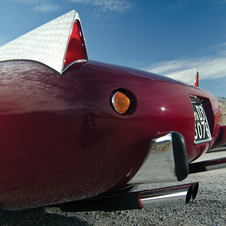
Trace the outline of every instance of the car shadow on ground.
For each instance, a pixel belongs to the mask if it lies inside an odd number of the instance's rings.
[[[9,226],[21,226],[40,225],[44,226],[53,225],[64,226],[62,225],[73,226],[79,225],[83,226],[87,226],[91,225],[86,222],[86,221],[82,220],[77,217],[69,217],[66,215],[61,215],[52,213],[48,213],[45,209],[46,208],[33,208],[35,209],[18,210],[14,211],[1,209],[0,212],[0,226],[6,225]]]

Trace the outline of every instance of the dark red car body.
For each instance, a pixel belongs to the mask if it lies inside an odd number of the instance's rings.
[[[215,144],[222,129],[220,108],[215,97],[209,93],[197,87],[186,85],[169,78],[138,70],[91,61],[75,64],[67,68],[62,75],[38,62],[22,60],[16,60],[0,62],[0,201],[0,207],[8,209],[16,209],[33,207],[84,199],[118,190],[126,186],[140,168],[147,157],[150,143],[154,135],[175,131],[183,135],[186,143],[188,163],[198,158]],[[202,101],[208,119],[212,137],[211,141],[198,144],[194,144],[195,130],[194,114],[191,99],[192,94]],[[112,106],[111,99],[114,92],[119,90],[127,94],[131,101],[131,107],[127,114],[123,115],[116,112]],[[218,143],[222,142],[222,138]]]

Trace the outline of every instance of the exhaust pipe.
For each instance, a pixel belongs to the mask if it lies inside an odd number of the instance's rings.
[[[192,184],[183,184],[185,185],[181,185],[164,188],[148,190],[149,191],[140,192],[140,195],[139,200],[141,208],[150,208],[154,206],[157,207],[169,205],[176,205],[187,204],[193,197],[193,191],[195,186],[197,188],[198,185]],[[195,199],[197,192],[194,192],[196,193],[194,197]]]
[[[221,158],[217,159],[210,160],[194,163],[189,164],[189,174],[201,172],[213,170],[217,169],[221,169],[226,168],[226,158]]]
[[[100,210],[105,211],[114,211],[121,210],[138,209],[163,206],[170,205],[176,205],[187,204],[192,197],[193,200],[196,196],[198,191],[198,183],[194,183],[190,184],[187,184],[156,189],[129,193],[111,196],[109,197],[104,197],[97,199],[91,199],[83,201],[78,201],[62,204],[60,208],[62,211],[69,212],[96,211]]]
[[[194,200],[195,199],[198,193],[199,185],[199,183],[197,182],[193,182],[195,183],[191,183],[192,189],[193,187],[192,200]]]
[[[176,205],[187,204],[191,199],[191,197],[193,201],[196,197],[198,192],[199,185],[198,181],[194,183],[186,184],[175,186],[168,187],[164,188],[154,189],[146,191],[140,192],[140,201],[142,208],[149,208],[155,206],[163,206],[175,204]]]

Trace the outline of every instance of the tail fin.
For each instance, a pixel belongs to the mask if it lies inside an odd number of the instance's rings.
[[[165,76],[173,79],[179,81],[188,85],[190,85],[198,87],[199,85],[199,73],[198,68],[192,68],[194,69],[185,70],[174,73],[172,73]]]
[[[196,79],[195,86],[198,87],[199,87],[199,71],[197,71]]]
[[[29,60],[39,62],[46,65],[61,74],[72,64],[76,62],[88,61],[88,59],[85,42],[83,35],[79,16],[77,12],[74,10],[68,13],[61,16],[45,24],[10,42],[0,47],[0,61],[23,60]]]

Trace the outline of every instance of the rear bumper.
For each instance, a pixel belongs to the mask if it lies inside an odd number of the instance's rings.
[[[188,162],[187,157],[186,146],[184,138],[180,133],[175,132],[166,133],[157,135],[152,138],[147,157],[140,169],[132,179],[129,183],[143,183],[162,182],[181,181],[186,178],[189,172]]]

